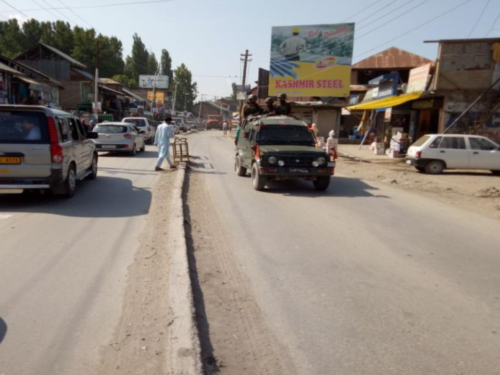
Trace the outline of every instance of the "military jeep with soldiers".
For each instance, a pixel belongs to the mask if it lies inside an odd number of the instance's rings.
[[[261,115],[259,116],[250,116],[243,124],[236,143],[235,169],[238,176],[246,176],[250,171],[254,189],[259,191],[263,190],[268,182],[293,179],[303,179],[312,181],[314,188],[318,191],[325,191],[329,186],[331,177],[334,173],[335,164],[324,150],[315,147],[316,141],[311,131],[305,123],[290,116],[271,116]]]

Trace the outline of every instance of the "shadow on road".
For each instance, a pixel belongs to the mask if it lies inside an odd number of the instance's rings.
[[[328,189],[323,192],[319,192],[315,191],[312,182],[300,180],[276,181],[268,183],[267,188],[264,192],[274,194],[281,194],[287,196],[296,196],[313,198],[342,197],[352,198],[361,197],[384,198],[388,198],[387,196],[375,194],[379,189],[372,186],[361,180],[356,178],[338,177],[333,177]]]
[[[96,180],[79,182],[75,196],[69,200],[57,197],[48,197],[30,196],[19,194],[0,194],[0,210],[4,211],[30,213],[42,213],[74,217],[93,217],[97,218],[112,217],[128,217],[146,215],[149,211],[152,198],[152,193],[147,189],[134,187],[130,180],[117,177],[98,176]]]
[[[0,344],[1,344],[5,337],[7,332],[7,325],[4,320],[0,317]]]
[[[220,369],[214,356],[214,349],[210,337],[210,326],[207,317],[206,309],[203,292],[201,286],[198,274],[195,253],[194,240],[192,234],[192,229],[190,225],[191,221],[190,209],[188,204],[184,205],[186,243],[188,250],[189,265],[190,271],[196,315],[196,320],[200,338],[202,360],[205,374],[210,375],[219,373]],[[189,173],[186,174],[185,188],[183,194],[183,200],[187,203],[187,193],[190,181]]]

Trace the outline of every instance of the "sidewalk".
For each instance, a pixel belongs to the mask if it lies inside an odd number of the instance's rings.
[[[373,151],[369,149],[369,145],[365,145],[361,146],[361,150],[359,145],[344,144],[340,144],[338,147],[339,156],[357,160],[365,162],[374,163],[397,164],[404,163],[404,158],[392,158],[387,155],[375,155]]]

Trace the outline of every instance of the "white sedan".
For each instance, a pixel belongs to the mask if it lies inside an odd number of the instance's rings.
[[[500,175],[500,145],[485,137],[474,135],[452,134],[436,134],[434,135],[425,135],[416,141],[409,149],[406,158],[407,164],[413,165],[418,171],[433,174],[438,174],[447,169],[472,169],[489,170],[496,175]]]

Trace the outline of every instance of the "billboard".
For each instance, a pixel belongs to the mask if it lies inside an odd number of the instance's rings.
[[[139,78],[139,88],[153,89],[155,84],[155,79],[156,81],[156,88],[159,89],[167,89],[169,86],[169,77],[164,75],[157,75],[159,76],[151,75],[140,75]]]
[[[326,96],[348,96],[350,92],[351,70],[354,40],[354,23],[345,23],[341,24],[302,26],[272,27],[271,54],[271,65],[269,81],[269,95],[274,96],[284,93],[291,97],[315,96],[319,97]]]

